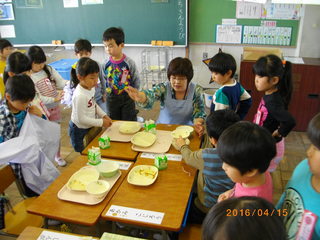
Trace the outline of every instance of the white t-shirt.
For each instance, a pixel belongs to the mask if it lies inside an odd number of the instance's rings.
[[[95,88],[88,90],[84,88],[79,84],[78,84],[74,92],[72,99],[72,110],[71,119],[74,124],[79,128],[83,128],[85,129],[93,127],[100,127],[104,124],[102,119],[106,114],[96,103],[94,98],[95,92]],[[96,115],[98,118],[97,120]]]

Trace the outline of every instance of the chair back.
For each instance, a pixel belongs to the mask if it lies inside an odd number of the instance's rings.
[[[3,193],[14,181],[15,183],[15,178],[14,174],[10,165],[5,165],[0,168],[0,193]]]

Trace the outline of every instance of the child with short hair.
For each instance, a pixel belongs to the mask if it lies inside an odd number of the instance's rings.
[[[104,78],[100,79],[98,79],[98,83],[96,87],[95,88],[95,97],[96,103],[100,106],[103,111],[107,113],[106,98],[106,83]],[[91,42],[85,39],[80,39],[75,42],[74,48],[75,54],[77,57],[79,59],[83,57],[91,57],[92,49],[92,47]],[[63,104],[67,104],[70,108],[72,104],[72,96],[75,88],[72,83],[72,81],[69,81],[64,89],[65,94],[64,98],[62,102]],[[77,62],[72,66],[71,71],[71,78],[75,79],[76,77],[76,70]]]
[[[202,135],[204,122],[206,116],[203,99],[202,88],[198,85],[191,82],[194,74],[192,63],[188,58],[176,57],[169,62],[167,73],[168,82],[159,83],[150,89],[139,91],[134,88],[129,86],[126,90],[131,98],[137,102],[139,106],[147,109],[151,109],[156,101],[160,101],[160,112],[157,123],[168,124],[195,125],[194,126],[199,135]]]
[[[4,97],[5,89],[4,81],[3,80],[3,76],[6,64],[7,59],[10,54],[11,54],[13,50],[13,46],[8,40],[4,39],[0,39],[0,100]]]
[[[137,113],[135,107],[135,102],[130,98],[125,90],[129,85],[139,90],[140,80],[137,68],[133,60],[125,55],[122,51],[124,47],[124,42],[125,38],[123,30],[120,28],[111,27],[103,33],[103,44],[104,44],[106,53],[110,55],[110,58],[106,60],[102,66],[100,79],[105,78],[107,87],[107,107],[110,117],[115,120],[122,120],[137,121]]]
[[[212,74],[212,80],[221,86],[215,93],[213,96],[213,101],[211,105],[211,112],[216,110],[225,109],[231,109],[235,111],[240,117],[240,119],[244,119],[250,108],[252,103],[251,97],[247,91],[242,87],[242,85],[233,78],[236,71],[236,62],[232,55],[223,52],[219,52],[211,59],[208,66]]]
[[[222,201],[231,197],[251,196],[255,196],[264,198],[272,203],[273,192],[272,179],[270,174],[267,170],[269,166],[271,159],[275,156],[276,152],[275,141],[267,130],[253,123],[243,121],[233,125],[223,132],[219,139],[218,146],[218,153],[223,163],[222,167],[231,180],[236,183],[234,188],[220,195],[218,201]]]
[[[291,63],[287,61],[283,62],[277,55],[268,55],[258,59],[252,68],[255,75],[255,83],[257,90],[266,93],[261,100],[256,114],[254,118],[254,122],[259,125],[262,126],[268,130],[276,140],[277,153],[276,157],[272,160],[268,171],[273,172],[283,157],[285,148],[284,139],[295,126],[295,120],[288,111],[288,106],[290,102],[292,93],[292,76]]]
[[[31,65],[31,64],[28,57],[24,54],[20,52],[16,51],[18,52],[14,52],[8,56],[6,67],[3,76],[4,83],[5,85],[8,78],[18,74],[23,74],[30,75]]]
[[[280,199],[276,207],[283,210],[288,212],[284,217],[284,222],[286,226],[288,235],[288,239],[311,239],[313,240],[320,239],[320,209],[319,205],[320,201],[320,113],[319,113],[313,117],[308,126],[307,133],[308,137],[311,142],[311,145],[307,151],[307,159],[306,159],[299,163],[293,172],[292,176],[287,185],[285,190]]]
[[[86,57],[82,57],[78,62],[76,70],[76,79],[72,79],[74,86],[76,86],[73,97],[72,102],[72,108],[71,119],[69,123],[69,136],[70,136],[72,145],[76,152],[82,152],[84,149],[83,138],[89,131],[91,127],[108,127],[112,125],[112,121],[100,107],[96,103],[94,99],[95,87],[97,83],[99,74],[99,67],[98,63],[91,59]],[[100,118],[96,118],[97,115]]]
[[[197,196],[194,198],[190,209],[188,222],[201,224],[207,213],[213,205],[215,205],[220,194],[232,188],[234,184],[226,174],[222,168],[222,161],[217,153],[217,148],[216,148],[219,138],[223,131],[240,120],[239,116],[233,111],[229,109],[225,109],[223,110],[218,110],[211,113],[206,120],[206,127],[209,139],[213,147],[199,150],[192,152],[184,139],[180,138],[175,141],[176,146],[180,150],[183,159],[187,164],[199,169],[197,184]]]
[[[271,203],[261,198],[249,196],[245,196],[247,197],[233,198],[220,202],[213,207],[207,215],[202,226],[202,240],[231,240],[235,239],[252,240],[286,240],[287,236],[281,215],[277,211]]]
[[[44,105],[48,113],[48,119],[57,123],[61,122],[61,113],[59,104],[63,96],[63,91],[61,91],[65,85],[65,81],[55,69],[50,66],[46,64],[46,57],[44,52],[42,48],[38,46],[31,46],[28,51],[27,55],[31,63],[31,79],[34,81],[38,97]],[[60,151],[59,147],[55,160],[59,166],[64,166],[67,164],[65,160],[61,158]]]
[[[0,143],[4,142],[18,136],[24,120],[28,110],[30,113],[41,117],[42,115],[41,111],[35,106],[29,106],[35,96],[35,87],[33,82],[31,78],[24,74],[18,74],[7,79],[6,83],[6,87],[4,100],[0,104]]]

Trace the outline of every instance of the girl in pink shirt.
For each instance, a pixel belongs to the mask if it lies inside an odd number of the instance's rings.
[[[218,146],[218,153],[223,163],[222,167],[231,180],[236,183],[234,188],[220,195],[218,201],[222,201],[231,197],[252,196],[261,197],[271,202],[272,204],[272,195],[273,191],[272,180],[270,173],[267,170],[272,159],[276,154],[276,150],[275,141],[267,130],[253,123],[243,121],[237,123],[225,130],[219,139]]]

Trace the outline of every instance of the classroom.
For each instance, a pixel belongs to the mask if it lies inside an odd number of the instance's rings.
[[[317,77],[320,73],[320,45],[316,43],[320,36],[320,0],[54,0],[0,0],[0,240],[89,239],[177,239],[181,240],[244,239],[320,239],[320,98],[320,85]]]

